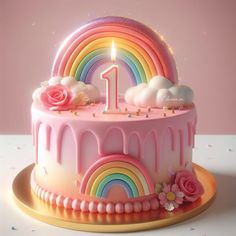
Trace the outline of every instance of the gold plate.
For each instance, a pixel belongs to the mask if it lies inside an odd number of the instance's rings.
[[[177,223],[188,219],[200,213],[208,208],[215,198],[216,190],[216,183],[214,177],[205,169],[194,163],[194,169],[200,182],[202,183],[205,191],[204,195],[197,201],[193,203],[185,203],[173,212],[168,212],[163,209],[141,213],[123,214],[118,214],[110,215],[106,214],[84,213],[79,211],[67,210],[55,206],[51,206],[40,199],[31,191],[30,182],[30,174],[35,164],[31,164],[20,172],[15,178],[12,187],[15,200],[17,204],[24,212],[37,219],[46,223],[69,229],[94,232],[125,232],[138,231],[162,227]]]

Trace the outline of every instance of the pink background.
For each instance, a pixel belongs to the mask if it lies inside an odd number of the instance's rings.
[[[0,0],[0,109],[0,133],[30,133],[30,115],[31,95],[34,89],[39,86],[40,82],[49,78],[53,59],[60,44],[65,37],[87,21],[100,16],[113,15],[125,16],[139,20],[162,33],[174,52],[181,82],[191,86],[195,92],[195,102],[198,113],[198,133],[205,134],[236,134],[236,110],[235,106],[236,100],[236,78],[235,74],[236,68],[235,58],[236,48],[236,0],[209,0],[205,1],[179,0],[166,1],[150,0],[111,0],[87,1],[71,0],[66,1],[60,0],[49,0],[45,1],[27,0],[16,1],[10,0]]]

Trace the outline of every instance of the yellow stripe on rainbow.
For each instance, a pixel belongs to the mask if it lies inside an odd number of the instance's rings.
[[[86,193],[87,195],[96,196],[96,193],[98,189],[98,187],[101,181],[107,177],[111,176],[113,174],[120,174],[126,176],[127,176],[132,180],[136,187],[138,191],[139,196],[144,196],[144,190],[141,182],[137,176],[132,172],[125,168],[111,168],[109,169],[108,169],[99,174],[95,180],[92,184],[91,189],[87,188],[86,189]]]
[[[81,48],[77,48],[70,57],[66,65],[65,70],[63,76],[75,76],[75,73],[78,66],[86,55],[98,48],[110,48],[112,40],[114,40],[116,44],[118,51],[120,47],[121,48],[124,49],[128,51],[136,57],[141,64],[145,72],[146,76],[145,81],[151,80],[150,79],[157,74],[157,72],[153,63],[150,57],[147,53],[147,52],[137,45],[127,40],[122,39],[118,38],[108,37],[107,38],[103,38],[95,40],[89,44],[81,50]],[[109,59],[109,54],[108,57]]]
[[[86,172],[81,182],[80,191],[81,193],[89,196],[100,197],[106,197],[106,193],[107,195],[111,187],[119,185],[125,189],[129,197],[140,197],[149,195],[154,193],[154,186],[150,177],[144,167],[137,161],[133,158],[127,156],[119,155],[113,155],[106,157],[102,158],[93,164]]]
[[[106,55],[102,49],[107,49],[111,47],[112,40],[114,40],[119,49],[124,49],[117,53],[121,54],[119,58],[120,62],[128,69],[135,78],[130,78],[137,84],[143,82],[147,83],[154,75],[161,75],[175,83],[177,82],[177,72],[173,58],[168,46],[165,43],[159,35],[146,26],[140,23],[130,19],[119,17],[103,17],[90,22],[76,31],[67,38],[60,48],[55,58],[52,70],[52,76],[75,76],[75,80],[80,80],[86,82],[91,82],[91,78],[93,73],[96,69],[102,63],[110,62],[110,54]],[[98,56],[98,60],[93,60],[93,57],[88,57],[92,52],[94,57]],[[86,73],[89,69],[92,73]],[[81,64],[86,61],[88,64]]]

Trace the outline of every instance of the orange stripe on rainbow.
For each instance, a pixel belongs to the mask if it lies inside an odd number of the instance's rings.
[[[52,76],[75,76],[75,79],[87,82],[91,81],[91,73],[83,73],[85,65],[80,66],[82,61],[89,53],[93,52],[93,55],[99,56],[102,51],[97,49],[109,49],[111,46],[111,41],[114,40],[118,48],[123,56],[120,57],[124,65],[136,75],[135,82],[137,84],[143,82],[147,83],[154,75],[161,75],[175,83],[177,82],[177,73],[174,61],[170,51],[167,46],[157,34],[146,26],[140,23],[130,19],[119,17],[104,17],[92,21],[79,29],[67,38],[60,48],[55,58],[52,70]],[[101,63],[110,62],[110,55],[102,54],[100,60],[94,60],[91,58],[87,65],[94,72]],[[142,71],[146,72],[143,75]],[[130,63],[131,60],[134,63]],[[137,63],[138,60],[141,63]],[[80,71],[77,71],[78,67]]]
[[[80,190],[81,193],[86,195],[98,197],[106,197],[102,195],[105,188],[109,183],[111,188],[114,181],[114,187],[118,181],[122,181],[126,183],[123,186],[129,185],[128,186],[134,194],[136,190],[136,194],[131,197],[140,197],[152,194],[154,193],[154,186],[150,177],[147,172],[141,164],[137,161],[127,156],[119,155],[113,155],[106,157],[102,158],[95,163],[89,168],[85,174],[81,183]]]

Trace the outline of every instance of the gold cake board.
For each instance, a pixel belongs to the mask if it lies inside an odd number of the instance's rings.
[[[84,213],[79,211],[67,210],[49,205],[39,198],[31,191],[30,182],[30,174],[35,164],[31,164],[20,172],[18,174],[15,178],[12,187],[15,200],[18,206],[27,214],[37,219],[46,223],[61,227],[75,230],[95,232],[126,232],[146,230],[155,228],[159,228],[181,222],[197,215],[208,208],[214,200],[216,193],[216,183],[214,177],[205,169],[198,165],[194,164],[194,169],[200,182],[201,182],[204,188],[205,192],[199,200],[193,203],[186,203],[180,206],[179,208],[172,212],[168,212],[164,209],[160,209],[142,213],[122,214],[111,214],[113,215],[106,214]]]

